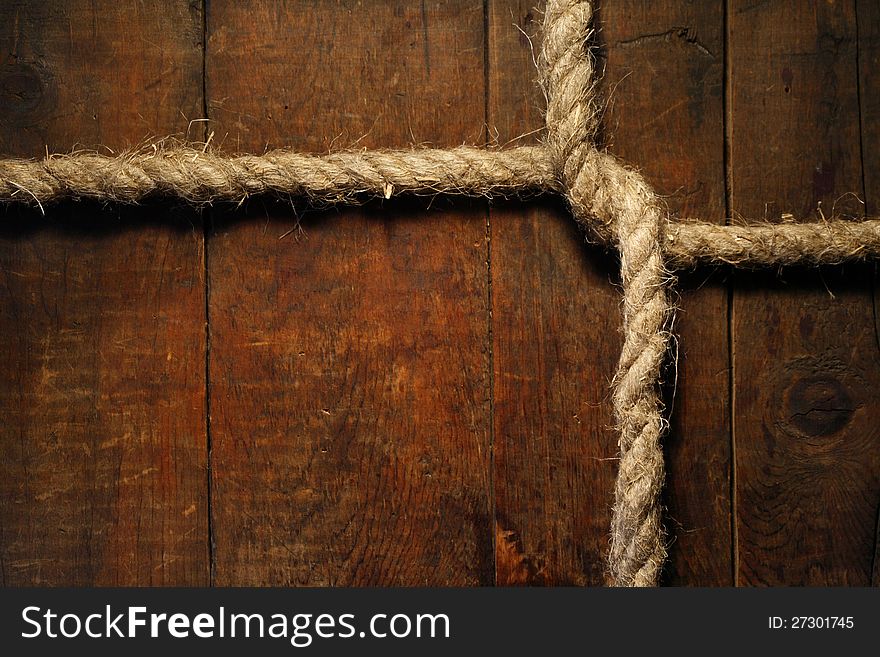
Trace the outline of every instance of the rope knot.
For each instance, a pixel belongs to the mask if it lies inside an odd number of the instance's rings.
[[[547,127],[546,145],[558,185],[563,190],[577,221],[585,228],[592,239],[607,244],[616,244],[620,239],[618,223],[622,217],[644,217],[656,214],[647,210],[656,206],[656,198],[650,187],[638,173],[623,166],[611,155],[598,151],[594,145],[599,123],[598,95],[595,89],[595,62],[587,44],[591,35],[592,6],[590,2],[579,0],[558,0],[548,2],[545,12],[541,58],[542,85],[547,99],[546,123]],[[658,221],[657,238],[662,228]]]
[[[652,188],[638,172],[626,166],[611,154],[597,150],[594,146],[585,144],[580,148],[571,149],[565,156],[556,152],[553,158],[557,177],[572,210],[573,216],[593,240],[612,246],[620,246],[622,240],[637,230],[646,230],[651,237],[661,243],[668,223]]]

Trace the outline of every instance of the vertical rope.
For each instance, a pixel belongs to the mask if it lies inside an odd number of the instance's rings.
[[[660,440],[664,430],[663,407],[659,392],[660,371],[668,346],[669,334],[666,328],[671,312],[667,291],[670,277],[665,268],[661,248],[665,222],[652,190],[637,174],[630,172],[628,195],[624,195],[616,213],[623,288],[624,342],[614,381],[613,404],[619,431],[620,460],[616,484],[611,533],[610,569],[614,584],[620,586],[656,586],[666,553],[660,497],[665,475],[664,459]]]
[[[594,84],[594,60],[585,46],[591,33],[592,3],[581,0],[550,0],[545,9],[541,58],[541,79],[547,101],[546,118],[547,133],[546,142],[560,184],[575,216],[593,238],[606,243],[613,241],[611,226],[603,221],[606,215],[597,216],[590,211],[594,201],[587,192],[595,186],[588,163],[595,151],[594,141],[598,127],[598,110]]]
[[[620,251],[623,288],[624,342],[614,381],[613,406],[619,433],[620,458],[612,520],[609,568],[614,586],[655,586],[667,552],[661,518],[660,496],[665,472],[661,441],[664,425],[657,381],[669,341],[666,324],[671,311],[666,288],[669,278],[664,265],[662,249],[665,220],[652,190],[638,174],[622,166],[612,156],[598,152],[593,144],[598,122],[594,88],[594,65],[586,46],[592,15],[591,3],[578,0],[551,0],[546,7],[542,56],[543,78],[547,100],[547,146],[575,217],[602,241],[615,241]]]

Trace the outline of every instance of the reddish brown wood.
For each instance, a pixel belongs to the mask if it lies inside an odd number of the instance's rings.
[[[299,207],[251,204],[247,222],[219,216],[209,242],[211,348],[210,391],[216,580],[217,584],[334,585],[468,585],[492,583],[486,211],[482,204],[437,202],[427,211],[424,203],[386,203],[379,211],[342,209],[298,219]],[[274,3],[211,2],[208,23],[207,85],[216,141],[255,152],[267,146],[292,146],[317,152],[347,146],[378,147],[429,141],[439,147],[480,140],[484,119],[483,7],[464,1],[438,5]]]
[[[673,216],[725,221],[723,89],[724,69],[724,8],[722,0],[702,3],[617,1],[600,5],[601,38],[607,60],[603,91],[608,103],[605,123],[610,150],[638,167],[662,197]],[[670,365],[664,374],[671,426],[665,441],[668,474],[666,494],[667,526],[671,548],[663,583],[675,585],[732,585],[731,541],[729,373],[727,308],[728,294],[723,277],[706,270],[679,275],[680,293],[674,327],[677,339]]]
[[[0,239],[0,353],[2,426],[0,436],[0,572],[4,585],[196,585],[208,582],[204,321],[202,231],[197,213],[153,206],[137,210],[70,204],[46,209],[48,214],[7,210]],[[130,7],[77,0],[69,3],[7,2],[0,7],[0,147],[3,156],[35,156],[80,145],[124,148],[148,136],[182,132],[201,110],[201,15],[199,6],[183,2],[142,2]]]
[[[875,418],[880,410],[880,365],[869,268],[849,266],[820,272],[792,270],[780,275],[738,276],[733,305],[738,581],[743,584],[832,585],[870,583],[880,485],[880,432]],[[819,203],[827,216],[833,211],[862,215],[862,207],[845,193],[862,190],[860,143],[856,16],[851,4],[817,2],[804,9],[801,3],[736,1],[730,2],[731,104],[731,176],[733,209],[753,218],[777,221],[784,211],[803,219],[814,214]]]
[[[617,441],[610,427],[609,382],[618,358],[620,316],[614,259],[584,245],[562,204],[492,209],[493,334],[495,377],[496,485],[499,532],[497,554],[499,583],[602,583]],[[670,2],[647,9],[639,2],[619,2],[602,7],[598,45],[607,68],[603,92],[613,100],[604,122],[612,135],[612,151],[638,164],[676,213],[719,219],[724,216],[723,125],[722,121],[723,15],[720,4],[686,8]],[[670,563],[669,583],[730,584],[729,448],[726,291],[718,282],[684,294],[679,323],[681,352],[669,452],[670,536],[675,542]],[[535,73],[531,47],[541,47],[536,16],[528,2],[490,2],[490,124],[498,128],[501,143],[542,127],[541,98],[536,85],[522,83]]]
[[[857,10],[859,90],[860,142],[861,165],[865,188],[863,189],[866,215],[877,216],[880,211],[880,92],[880,12],[880,4],[869,0],[857,0]]]
[[[491,210],[492,334],[494,369],[494,484],[496,499],[496,576],[498,585],[527,584],[600,584],[604,581],[606,542],[615,468],[616,437],[610,426],[609,385],[619,350],[619,295],[612,282],[616,266],[613,258],[587,246],[562,202],[495,204]],[[533,3],[498,1],[489,3],[490,104],[489,120],[502,144],[526,134],[518,143],[537,142],[543,121],[532,48],[541,47],[537,33],[542,17],[532,10]]]
[[[857,7],[859,87],[859,103],[861,139],[861,159],[864,187],[865,215],[877,217],[880,207],[880,4],[866,0],[858,0]],[[880,586],[880,501],[878,500],[872,580],[872,586]],[[877,325],[878,289],[878,269],[874,264],[873,296],[875,329],[880,343],[880,329]]]
[[[244,209],[215,209],[206,279],[200,217],[178,207],[151,205],[138,209],[71,204],[40,214],[7,211],[0,234],[0,369],[8,374],[0,386],[0,575],[4,584],[204,584],[209,582],[205,285],[209,285],[214,581],[221,584],[602,584],[616,452],[608,389],[621,342],[616,260],[584,242],[561,201],[496,203],[489,214],[479,202],[401,202],[319,213],[255,198]],[[416,141],[442,146],[496,138],[501,144],[542,127],[542,105],[529,41],[542,17],[531,2],[445,3],[209,3],[207,69],[211,124],[188,124],[202,113],[202,3],[47,3],[14,1],[0,8],[0,155],[37,155],[78,145],[120,148],[169,132],[211,138],[227,150],[401,146]],[[680,342],[669,438],[667,498],[673,544],[664,582],[668,584],[876,584],[880,459],[876,422],[880,369],[873,267],[846,268],[737,276],[730,317],[724,272],[685,275],[676,328]],[[734,212],[775,221],[786,210],[803,219],[815,209],[877,214],[880,20],[876,3],[727,2],[686,3],[615,0],[602,6],[598,40],[610,107],[604,120],[610,150],[639,166],[675,213],[719,220],[724,216],[723,80],[729,81],[729,191]],[[729,479],[731,431],[735,434],[734,480]],[[736,491],[735,534],[731,535],[731,490]]]

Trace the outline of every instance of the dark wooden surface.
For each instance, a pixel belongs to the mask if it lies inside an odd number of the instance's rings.
[[[205,381],[205,286],[201,221],[196,212],[160,206],[137,208],[71,205],[50,210],[46,219],[37,212],[6,211],[0,240],[0,355],[2,424],[0,441],[0,576],[5,585],[68,585],[206,584],[209,569]],[[0,150],[6,156],[39,156],[45,152],[103,145],[118,149],[141,142],[145,137],[181,132],[201,113],[201,7],[183,2],[103,3],[76,0],[68,3],[10,2],[0,8]]]
[[[528,206],[512,202],[493,206],[490,213],[490,249],[492,309],[491,324],[494,383],[493,400],[496,582],[501,585],[526,584],[601,584],[604,579],[604,560],[614,478],[616,437],[610,427],[609,384],[621,342],[617,315],[606,311],[618,306],[619,295],[613,284],[616,267],[613,258],[594,248],[587,248],[561,202],[548,201]],[[536,142],[542,121],[530,36],[535,34],[541,18],[530,3],[490,2],[488,124],[497,129],[500,144]]]
[[[0,408],[0,569],[4,585],[173,584],[270,585],[601,585],[616,462],[609,389],[621,339],[615,257],[583,242],[561,202],[395,201],[361,208],[307,211],[294,201],[251,200],[244,206],[198,212],[158,202],[137,209],[70,204],[40,212],[6,210],[0,237]],[[540,137],[542,99],[533,65],[541,18],[533,2],[256,2],[84,3],[10,2],[0,7],[0,153],[32,157],[77,146],[123,148],[173,133],[237,151],[475,143],[535,143]],[[670,415],[666,501],[671,551],[663,582],[675,585],[878,584],[877,521],[880,504],[880,372],[874,266],[847,267],[758,273],[702,270],[680,274],[677,358],[663,374]],[[638,165],[674,213],[722,222],[731,214],[776,221],[879,210],[880,10],[876,2],[607,1],[600,9],[596,44],[607,102],[602,139],[611,151]]]
[[[782,276],[738,276],[732,303],[734,395],[735,475],[738,581],[744,584],[781,584],[800,580],[822,585],[869,584],[871,577],[880,487],[880,453],[878,340],[871,267],[849,266],[833,270],[785,272]],[[860,142],[860,95],[871,96],[877,90],[859,88],[858,25],[855,5],[818,3],[811,11],[793,12],[783,5],[733,2],[730,13],[731,57],[730,96],[731,107],[730,190],[732,207],[748,215],[777,222],[786,210],[804,218],[817,212],[862,215],[864,207],[846,191],[861,192],[864,182],[862,152],[877,146]],[[768,45],[758,52],[754,40]],[[771,120],[755,121],[758,112]],[[750,39],[737,39],[736,34],[750,34]]]
[[[216,583],[291,585],[472,585],[492,583],[490,465],[490,385],[488,335],[487,224],[485,203],[436,203],[428,210],[425,202],[295,216],[289,205],[250,204],[245,213],[215,213],[208,243],[213,531]],[[271,2],[260,8],[232,2],[212,2],[208,23],[207,91],[215,138],[253,152],[289,144],[316,152],[344,146],[403,146],[413,141],[448,146],[480,139],[484,117],[483,9],[471,2],[433,7],[293,2],[279,15]],[[292,20],[296,21],[296,39],[289,38]]]
[[[725,56],[724,1],[690,3],[644,3],[636,1],[607,3],[601,8],[602,42],[608,68],[603,89],[608,102],[605,140],[611,151],[638,165],[674,214],[721,222],[725,216]],[[728,295],[723,272],[702,271],[681,274],[673,358],[664,375],[667,407],[671,410],[669,435],[665,442],[668,461],[667,504],[667,528],[672,546],[665,579],[668,584],[731,585],[733,581],[731,538],[731,428],[730,424]]]

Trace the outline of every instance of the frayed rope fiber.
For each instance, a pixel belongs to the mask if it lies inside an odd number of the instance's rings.
[[[49,156],[41,160],[0,160],[0,201],[43,205],[57,200],[82,198],[134,203],[153,195],[178,197],[192,203],[239,202],[259,193],[294,196],[318,206],[390,197],[397,194],[454,194],[489,198],[552,193],[564,194],[575,217],[593,239],[616,249],[620,255],[623,290],[624,343],[613,382],[612,402],[619,435],[620,457],[613,510],[609,566],[613,586],[656,586],[667,553],[662,518],[661,495],[665,472],[661,440],[666,425],[659,390],[660,371],[668,349],[673,308],[670,302],[671,270],[689,268],[705,263],[754,267],[797,264],[826,264],[880,256],[880,220],[832,220],[810,223],[723,225],[669,217],[650,186],[639,174],[595,146],[599,112],[594,64],[586,44],[591,34],[593,2],[579,0],[549,0],[544,14],[541,80],[547,99],[545,143],[537,146],[498,150],[465,147],[444,149],[370,150],[313,155],[284,150],[255,155],[227,156],[186,146],[154,147],[112,157],[91,153]]]
[[[191,203],[240,202],[253,195],[274,194],[301,197],[316,205],[358,202],[361,198],[405,193],[504,196],[547,190],[553,178],[550,161],[540,147],[490,151],[472,147],[348,152],[314,155],[278,149],[261,156],[247,155],[228,157],[182,145],[141,150],[112,157],[91,153],[51,156],[39,161],[23,160],[0,160],[0,200],[16,198],[44,203],[67,198],[85,198],[121,202],[137,202],[154,195],[177,196]]]
[[[271,194],[301,198],[313,205],[354,204],[373,198],[387,198],[400,194],[431,195],[442,194],[497,198],[561,192],[566,188],[555,172],[549,147],[535,146],[493,150],[464,146],[451,149],[418,149],[346,152],[318,155],[279,150],[262,155],[226,156],[185,146],[149,148],[114,156],[85,152],[55,155],[40,160],[0,159],[0,201],[45,205],[68,199],[89,199],[133,204],[154,196],[171,196],[197,205],[218,202],[239,203],[254,195]],[[880,253],[880,220],[851,221],[837,220],[800,224],[720,225],[687,219],[672,220],[666,216],[662,248],[668,265],[675,270],[711,263],[756,266],[802,264],[829,264],[872,257]],[[594,225],[590,214],[577,216],[597,240],[612,245],[613,216],[604,212],[602,223]],[[594,156],[605,160],[593,173],[607,177],[631,175],[610,155],[596,152]],[[591,184],[597,188],[606,184],[598,179]]]

